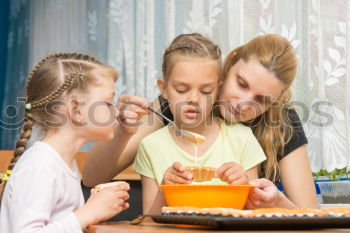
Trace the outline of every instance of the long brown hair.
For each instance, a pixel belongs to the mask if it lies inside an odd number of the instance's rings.
[[[277,77],[286,86],[277,103],[275,103],[266,111],[261,115],[249,122],[244,123],[251,127],[253,132],[263,149],[267,157],[267,161],[260,165],[259,170],[259,176],[267,178],[275,182],[279,179],[278,155],[284,154],[284,146],[292,138],[293,129],[287,115],[288,111],[291,107],[288,103],[291,97],[291,92],[290,87],[296,75],[297,67],[297,60],[295,51],[290,43],[287,39],[275,34],[267,34],[256,37],[247,43],[231,51],[225,60],[223,70],[223,76],[226,77],[231,67],[237,63],[241,59],[248,63],[249,58],[254,58],[263,66]]]
[[[49,111],[56,100],[74,90],[78,90],[82,92],[87,91],[89,85],[97,80],[96,73],[102,72],[116,81],[117,77],[117,72],[112,68],[101,63],[92,57],[84,54],[68,53],[57,53],[49,56],[40,61],[33,69],[28,76],[25,92],[26,100],[23,128],[22,126],[20,137],[16,144],[16,148],[14,152],[13,157],[8,167],[5,177],[1,180],[0,189],[0,199],[6,183],[16,163],[25,150],[28,141],[32,133],[32,129],[34,124],[38,125],[44,132],[49,127],[46,123],[54,117]]]

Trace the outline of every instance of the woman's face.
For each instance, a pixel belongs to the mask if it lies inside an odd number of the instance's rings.
[[[272,106],[272,103],[277,101],[281,94],[285,86],[275,75],[264,67],[254,58],[250,58],[247,63],[241,59],[234,65],[230,69],[225,80],[219,97],[220,103],[220,111],[225,120],[232,122],[245,122],[255,118],[263,113]]]

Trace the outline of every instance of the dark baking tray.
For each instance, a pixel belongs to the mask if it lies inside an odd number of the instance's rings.
[[[174,224],[186,224],[213,227],[221,229],[240,230],[277,230],[296,229],[300,230],[309,229],[338,228],[350,228],[350,217],[333,217],[329,216],[321,217],[256,217],[249,218],[226,216],[173,216],[153,215],[149,215],[155,223]]]

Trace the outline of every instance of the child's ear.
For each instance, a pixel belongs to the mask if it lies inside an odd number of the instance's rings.
[[[165,78],[159,78],[157,81],[157,85],[160,92],[163,97],[163,98],[167,99],[166,90],[165,92],[166,87],[166,83],[164,79]]]
[[[82,110],[82,106],[84,106],[85,105],[78,100],[79,99],[74,98],[69,100],[67,108],[68,114],[69,117],[73,125],[78,126],[76,127],[81,127],[87,124],[85,121]]]

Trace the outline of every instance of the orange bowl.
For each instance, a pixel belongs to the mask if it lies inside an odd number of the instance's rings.
[[[159,185],[163,192],[163,194],[168,206],[188,206],[202,208],[228,208],[243,209],[248,197],[249,192],[255,186],[249,185]]]

